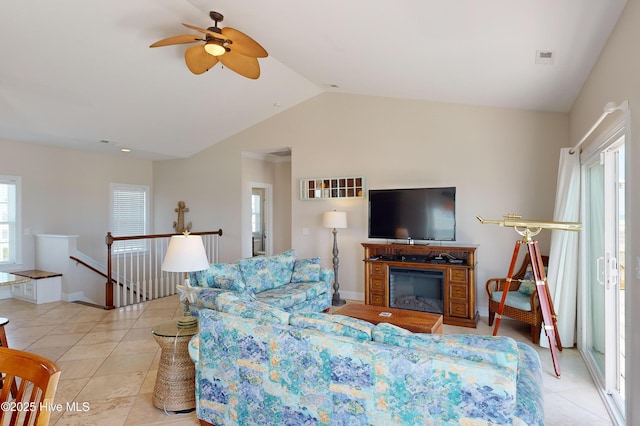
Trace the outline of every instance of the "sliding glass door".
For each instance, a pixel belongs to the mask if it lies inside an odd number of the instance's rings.
[[[583,345],[581,349],[589,366],[596,377],[597,383],[607,396],[607,401],[617,413],[624,413],[624,274],[624,256],[625,252],[624,235],[625,220],[624,213],[624,155],[624,135],[603,147],[582,162],[584,190],[583,207],[583,253],[581,289],[585,289],[583,303]]]

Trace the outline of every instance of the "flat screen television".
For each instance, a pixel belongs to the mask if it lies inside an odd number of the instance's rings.
[[[436,187],[432,188],[383,189],[369,190],[369,205],[368,238],[374,238],[437,241],[456,241],[456,224],[455,211],[456,187]]]

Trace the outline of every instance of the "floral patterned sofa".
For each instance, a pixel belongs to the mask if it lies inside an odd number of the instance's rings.
[[[195,299],[190,308],[195,315],[203,308],[215,309],[216,300],[219,295],[231,291],[246,295],[288,312],[318,312],[328,309],[331,305],[331,286],[333,282],[334,273],[332,269],[321,267],[319,257],[304,259],[296,259],[296,250],[292,249],[277,255],[256,257],[238,260],[234,263],[213,264],[205,271],[190,273],[190,285],[195,288]]]
[[[375,325],[349,317],[319,313],[291,313],[271,307],[254,299],[228,293],[216,299],[216,310],[203,309],[200,313],[200,331],[190,342],[189,352],[196,365],[196,389],[197,415],[202,424],[227,425],[544,425],[540,359],[534,349],[507,337],[415,334],[387,323]]]

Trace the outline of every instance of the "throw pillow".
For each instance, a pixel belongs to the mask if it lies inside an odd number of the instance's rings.
[[[274,280],[268,266],[268,257],[260,256],[252,258],[238,260],[237,263],[241,272],[244,281],[247,287],[251,289],[254,293],[259,293],[274,288]]]
[[[290,318],[290,325],[303,328],[314,329],[326,333],[350,337],[365,341],[369,341],[373,338],[371,334],[374,325],[365,321],[341,315],[337,315],[318,313],[293,313]]]
[[[216,276],[214,279],[214,283],[216,288],[246,293],[254,297],[254,293],[249,289],[246,286],[243,282],[233,279],[220,276]]]
[[[519,292],[525,295],[529,296],[535,292],[536,290],[536,283],[532,280],[522,280],[518,289]]]
[[[534,281],[534,277],[532,269],[532,266],[529,264],[526,269],[525,271],[524,278],[523,276],[522,280]],[[548,266],[544,266],[545,276],[549,275],[548,274]]]
[[[521,280],[521,284],[517,291],[528,296],[529,296],[536,291],[536,286],[533,273],[532,266],[528,264],[523,279]],[[544,265],[545,275],[546,277],[548,267]]]
[[[304,259],[296,259],[293,269],[293,273],[290,281],[296,283],[301,282],[315,282],[319,281],[320,277],[320,257],[314,257],[316,258]]]
[[[220,288],[215,281],[215,277],[223,277],[235,280],[239,283],[244,284],[239,268],[236,264],[222,263],[224,264],[212,264],[207,270],[190,273],[190,277],[191,285],[208,288]]]
[[[268,266],[275,283],[275,287],[279,287],[286,284],[290,284],[294,265],[296,258],[296,253],[295,248],[282,253],[268,257]]]

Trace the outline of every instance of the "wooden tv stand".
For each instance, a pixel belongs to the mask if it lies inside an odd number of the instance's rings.
[[[395,267],[422,270],[433,270],[444,271],[444,306],[443,319],[445,324],[475,328],[479,319],[479,315],[476,306],[476,287],[475,283],[476,261],[476,247],[466,247],[427,245],[361,243],[364,249],[365,287],[365,304],[378,306],[389,307],[389,267]],[[462,261],[462,263],[451,263],[449,256]]]

